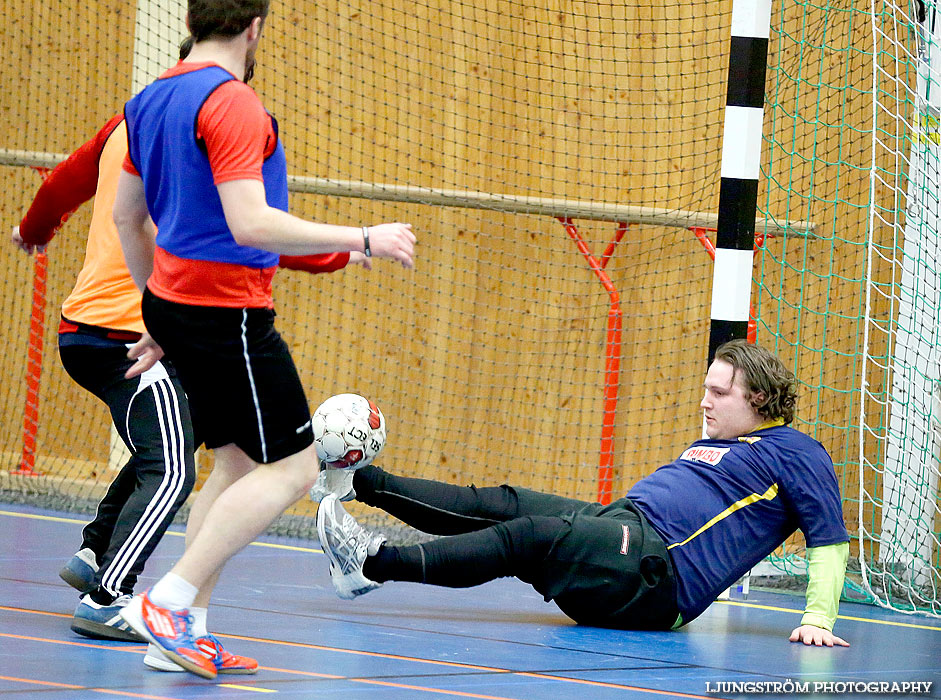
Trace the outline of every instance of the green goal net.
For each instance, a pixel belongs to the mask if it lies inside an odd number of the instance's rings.
[[[794,359],[794,367],[804,386],[797,427],[812,433],[831,450],[841,479],[848,528],[855,538],[850,579],[866,597],[903,610],[926,610],[939,615],[941,509],[938,496],[941,345],[941,276],[938,219],[939,170],[938,114],[941,73],[941,35],[934,5],[918,3],[835,4],[788,2],[773,5],[765,132],[763,210],[815,221],[814,235],[766,244],[756,263],[758,337]],[[783,559],[786,570],[801,570]]]

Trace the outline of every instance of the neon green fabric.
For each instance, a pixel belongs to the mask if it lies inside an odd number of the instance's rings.
[[[806,549],[809,580],[806,593],[806,606],[800,625],[811,625],[832,631],[838,612],[840,596],[843,588],[844,576],[849,553],[849,543],[840,543],[831,545]]]

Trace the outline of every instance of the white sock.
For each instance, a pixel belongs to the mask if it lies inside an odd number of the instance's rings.
[[[181,610],[191,606],[199,589],[176,574],[168,573],[155,584],[148,593],[148,597],[156,605],[175,611]]]
[[[190,613],[193,617],[192,634],[195,639],[207,636],[208,632],[207,623],[208,609],[201,607],[189,607]]]

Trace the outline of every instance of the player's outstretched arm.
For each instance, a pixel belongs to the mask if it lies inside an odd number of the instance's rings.
[[[364,254],[357,251],[351,251],[348,263],[351,265],[359,265],[368,270],[372,270],[371,259]]]
[[[366,253],[366,239],[367,235],[371,257],[395,259],[406,268],[414,267],[414,247],[416,240],[410,224],[388,223],[368,227],[365,233],[362,227],[341,226],[307,221],[267,205],[263,182],[251,179],[241,179],[220,183],[217,187],[228,226],[238,244],[287,255],[304,255],[348,251]]]
[[[19,226],[14,226],[12,232],[11,240],[19,248],[27,254],[32,255],[34,252],[39,253],[44,251],[46,247],[45,245],[33,245],[25,242],[21,235]]]
[[[96,134],[93,138],[74,151],[69,157],[47,173],[19,227],[19,236],[22,242],[16,244],[27,253],[42,252],[53,237],[58,229],[76,208],[95,195],[98,182],[100,155],[112,133],[123,119],[123,114],[116,114]]]
[[[801,642],[806,645],[825,646],[849,646],[848,642],[832,634],[832,629],[837,617],[849,551],[848,543],[843,542],[824,546],[807,548],[808,580],[805,611],[802,617],[801,626],[793,630],[789,638],[790,642]]]

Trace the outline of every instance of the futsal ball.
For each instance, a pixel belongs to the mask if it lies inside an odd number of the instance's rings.
[[[322,468],[347,469],[353,470],[369,465],[385,445],[386,434],[383,414],[373,402],[357,394],[338,394],[329,398],[320,405],[313,414],[312,421],[315,448]]]

